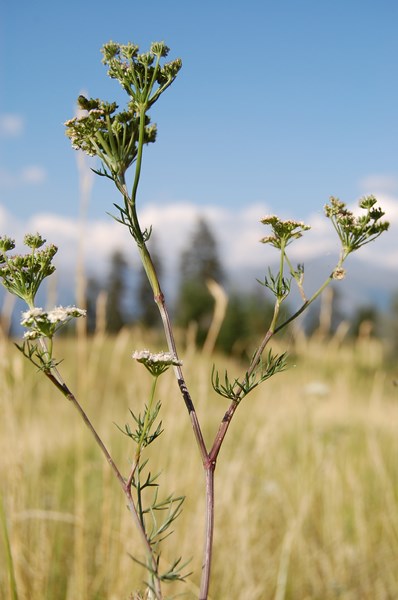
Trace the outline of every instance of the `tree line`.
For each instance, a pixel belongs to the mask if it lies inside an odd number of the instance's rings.
[[[273,306],[260,286],[249,291],[231,288],[220,255],[216,239],[207,221],[203,218],[199,218],[179,258],[176,282],[176,293],[172,314],[175,324],[183,329],[193,326],[196,343],[200,346],[204,343],[213,318],[215,300],[207,282],[212,281],[227,290],[228,301],[220,330],[217,337],[217,348],[223,352],[242,354],[270,322]],[[106,297],[106,328],[109,333],[117,333],[123,327],[135,324],[154,329],[161,328],[160,318],[149,283],[143,270],[133,273],[121,250],[115,250],[110,257],[108,273],[102,282],[92,277],[88,283],[88,329],[92,332],[96,327],[95,306],[100,292]],[[382,318],[377,308],[372,305],[358,306],[349,324],[349,335],[358,336],[365,330],[372,336],[383,337],[386,328],[390,334],[394,330],[398,335],[398,295],[392,300],[389,318]],[[329,333],[333,333],[344,317],[339,305],[339,295],[335,292],[330,305]],[[319,326],[322,317],[319,305],[309,316],[305,325],[307,333],[313,333]],[[162,257],[156,248],[156,239],[152,239],[151,254],[161,279],[163,271]],[[398,352],[398,342],[395,343]]]
[[[179,258],[176,280],[176,292],[172,310],[173,319],[177,326],[184,328],[194,325],[196,342],[199,346],[203,344],[213,318],[215,299],[209,289],[208,282],[215,282],[223,288],[228,288],[228,301],[221,328],[217,337],[217,346],[221,351],[230,352],[245,347],[258,332],[265,329],[272,311],[272,304],[265,299],[263,290],[248,292],[237,290],[230,290],[226,272],[221,260],[217,241],[207,221],[203,218],[199,218]],[[88,328],[92,333],[96,327],[96,312],[95,308],[99,294],[106,294],[106,328],[109,333],[117,333],[123,327],[136,324],[155,329],[161,326],[158,310],[153,298],[152,291],[143,269],[134,274],[121,250],[115,250],[110,257],[108,272],[102,281],[90,277],[87,288]],[[156,239],[152,239],[151,255],[161,279],[163,271],[162,258],[156,247]]]

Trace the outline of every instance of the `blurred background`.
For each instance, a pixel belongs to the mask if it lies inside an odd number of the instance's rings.
[[[170,58],[182,57],[183,69],[150,114],[158,126],[158,140],[145,150],[138,209],[144,227],[154,227],[150,246],[171,310],[186,377],[209,445],[227,408],[210,384],[213,365],[233,378],[241,376],[269,323],[273,299],[260,283],[279,258],[275,249],[258,243],[269,232],[259,220],[268,213],[303,221],[313,228],[292,245],[291,260],[305,264],[305,289],[309,297],[329,275],[339,256],[338,239],[322,208],[333,194],[354,210],[362,195],[375,194],[392,226],[380,239],[348,257],[346,279],[336,282],[294,325],[273,341],[273,352],[288,352],[288,369],[257,389],[237,412],[221,452],[217,472],[215,560],[210,598],[249,600],[391,600],[398,597],[397,353],[398,349],[398,155],[397,2],[390,0],[282,1],[122,2],[20,2],[2,6],[0,26],[0,233],[14,237],[20,250],[24,233],[37,231],[60,247],[55,260],[57,269],[37,299],[42,306],[75,303],[88,306],[88,318],[58,338],[55,354],[64,375],[123,471],[128,471],[132,450],[119,430],[147,400],[151,381],[130,357],[134,349],[166,349],[160,322],[132,240],[109,215],[120,200],[111,183],[89,170],[99,166],[72,150],[63,123],[75,114],[78,94],[126,103],[123,92],[106,74],[99,48],[107,41],[135,42],[144,52],[153,41],[164,40],[170,48]],[[131,600],[145,577],[129,555],[142,557],[138,539],[110,471],[72,409],[15,348],[22,305],[0,290],[0,544],[0,598],[31,600]],[[165,564],[177,554],[192,560],[187,587],[166,590],[197,598],[202,546],[204,500],[200,460],[172,373],[165,374],[159,388],[165,431],[150,462],[152,470],[163,470],[162,491],[187,494],[183,514],[162,554]],[[286,317],[300,305],[300,295],[292,293],[285,305]]]
[[[323,215],[323,206],[333,194],[353,208],[364,194],[376,194],[392,225],[388,234],[350,258],[342,302],[347,315],[359,306],[389,311],[396,290],[398,189],[397,151],[398,141],[396,57],[398,42],[395,33],[398,9],[395,2],[339,1],[333,3],[305,2],[206,2],[193,4],[154,1],[148,9],[138,2],[121,3],[111,8],[107,2],[72,2],[62,6],[49,2],[9,4],[1,14],[0,169],[0,230],[21,241],[25,232],[37,230],[61,248],[57,256],[59,300],[64,303],[74,301],[74,276],[77,257],[84,262],[86,273],[104,287],[114,251],[122,252],[129,268],[129,286],[135,286],[139,270],[137,255],[128,237],[109,216],[119,198],[111,182],[87,174],[89,163],[82,178],[82,162],[64,134],[64,122],[75,114],[78,94],[119,101],[121,108],[127,100],[118,83],[107,77],[100,50],[105,41],[135,42],[144,52],[153,40],[165,40],[171,49],[169,58],[182,57],[184,67],[171,88],[153,108],[151,118],[159,126],[157,143],[146,148],[139,200],[142,225],[153,225],[154,239],[162,264],[164,286],[171,304],[175,303],[181,274],[181,254],[191,243],[201,218],[205,220],[216,243],[228,291],[252,291],[276,258],[272,249],[259,245],[258,240],[268,233],[258,220],[267,213],[310,223],[312,231],[295,245],[292,258],[305,263],[308,286],[316,286],[324,269],[334,265],[338,251],[335,234]]]

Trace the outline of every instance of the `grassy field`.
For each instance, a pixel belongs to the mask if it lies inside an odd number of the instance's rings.
[[[291,349],[290,367],[257,390],[239,407],[220,455],[216,473],[216,527],[211,599],[216,600],[392,600],[398,598],[398,390],[393,384],[394,375],[383,369],[382,348],[368,340],[352,346],[314,340]],[[19,600],[127,600],[145,576],[129,555],[142,557],[141,547],[117,483],[72,406],[19,354],[9,341],[0,340],[0,487]],[[129,420],[128,407],[136,409],[146,401],[150,383],[143,368],[130,359],[132,350],[148,346],[138,329],[110,339],[99,336],[77,346],[72,338],[59,341],[62,372],[127,475],[129,463],[129,441],[114,424],[122,426]],[[184,510],[163,553],[164,562],[179,555],[192,560],[188,568],[194,572],[179,589],[169,588],[169,594],[183,592],[185,598],[197,598],[202,546],[204,493],[201,465],[187,415],[170,371],[159,380],[159,394],[165,431],[155,446],[159,452],[151,458],[152,471],[162,469],[161,490],[186,495]],[[212,438],[227,405],[214,393],[209,382],[213,359],[223,372],[226,361],[231,376],[242,373],[239,363],[216,356],[211,360],[188,348],[184,355],[186,376],[208,439]],[[0,537],[0,598],[11,599],[5,542]]]

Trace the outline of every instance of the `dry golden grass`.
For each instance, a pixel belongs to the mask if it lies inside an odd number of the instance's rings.
[[[215,600],[390,600],[398,598],[398,392],[382,365],[381,347],[368,341],[354,347],[313,340],[293,351],[289,370],[276,376],[247,398],[237,412],[220,455],[216,473],[216,526],[211,598]],[[139,541],[128,514],[121,491],[75,411],[8,341],[0,342],[0,482],[14,564],[19,600],[127,600],[145,576],[129,555],[142,556]],[[113,424],[124,425],[129,420],[128,408],[138,409],[146,399],[150,383],[143,369],[129,358],[133,349],[148,346],[139,330],[110,339],[99,336],[77,349],[74,339],[60,340],[58,356],[66,358],[60,368],[125,473],[129,470],[129,442]],[[165,431],[153,449],[158,451],[151,459],[151,470],[162,469],[161,483],[164,493],[186,494],[183,513],[164,549],[163,561],[179,556],[192,559],[189,569],[194,573],[179,590],[187,598],[197,597],[202,547],[204,492],[200,460],[183,404],[171,372],[161,378],[158,391]],[[210,386],[211,360],[188,349],[184,357],[186,376],[209,442],[226,407]],[[4,547],[0,541],[0,598],[11,599]],[[223,371],[226,361],[231,375],[240,375],[239,363],[216,356],[213,361]]]

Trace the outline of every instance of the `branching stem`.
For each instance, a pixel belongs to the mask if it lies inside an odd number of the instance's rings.
[[[59,373],[55,376],[50,370],[44,370],[45,374],[48,378],[63,395],[68,400],[73,404],[82,419],[89,430],[111,468],[127,499],[128,506],[145,548],[150,561],[151,572],[157,573],[157,562],[141,521],[138,512],[131,494],[131,481],[126,482],[109,452],[84,410],[75,396],[70,390],[67,385],[63,382]],[[159,581],[155,578],[156,600],[162,600],[162,594]]]

